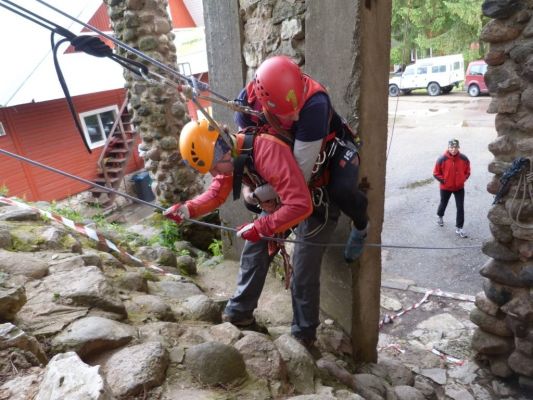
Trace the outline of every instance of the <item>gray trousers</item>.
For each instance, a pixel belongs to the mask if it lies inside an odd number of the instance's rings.
[[[314,339],[316,335],[316,330],[319,324],[320,288],[320,270],[325,247],[296,243],[294,249],[292,262],[293,270],[293,275],[291,283],[291,292],[293,312],[293,319],[291,331],[294,336],[305,339]],[[271,259],[268,255],[267,241],[261,241],[254,243],[246,241],[241,257],[240,266],[236,291],[228,303],[224,312],[236,320],[252,317],[263,288]],[[324,210],[317,210],[306,220],[299,224],[296,230],[296,240],[317,243],[328,243],[331,239],[336,226],[339,215],[339,209],[334,205],[330,203],[328,221],[320,231],[320,232],[312,237],[306,238],[307,233],[313,231],[324,222]]]

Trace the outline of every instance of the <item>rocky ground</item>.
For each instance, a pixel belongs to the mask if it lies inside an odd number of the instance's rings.
[[[149,219],[118,234],[110,232],[113,240],[122,242],[142,263],[109,250],[102,240],[98,243],[48,218],[43,218],[37,210],[1,205],[0,213],[0,400],[45,399],[218,399],[456,399],[528,399],[527,394],[512,381],[494,378],[481,361],[473,359],[471,345],[477,327],[468,320],[474,299],[427,292],[405,280],[389,281],[382,290],[382,324],[377,364],[356,365],[352,360],[349,339],[326,315],[319,329],[318,350],[311,353],[290,335],[291,307],[289,294],[274,273],[270,274],[256,316],[262,332],[241,330],[228,323],[221,323],[220,311],[234,288],[238,264],[209,255],[186,242],[177,242],[174,252],[146,240],[162,234]]]

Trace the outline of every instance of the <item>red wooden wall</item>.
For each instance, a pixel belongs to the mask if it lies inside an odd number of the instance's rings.
[[[92,155],[88,153],[76,128],[64,99],[36,103],[32,103],[5,108],[0,108],[0,118],[7,135],[0,137],[0,148],[89,180],[95,179],[97,172],[97,161],[103,147],[94,149]],[[4,185],[8,187],[10,196],[16,195],[31,201],[43,200],[48,201],[61,199],[88,189],[89,186],[53,172],[48,171],[0,154],[0,186]],[[104,92],[74,97],[73,101],[77,113],[79,113],[113,105],[120,107],[124,100],[125,92],[123,88]],[[143,167],[143,162],[138,156],[135,146],[132,158],[127,167],[128,174]]]

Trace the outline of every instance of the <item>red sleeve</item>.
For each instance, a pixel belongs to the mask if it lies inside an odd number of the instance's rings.
[[[254,222],[255,227],[259,233],[265,236],[271,236],[275,233],[283,232],[307,218],[311,214],[313,209],[310,194],[302,173],[295,159],[289,146],[272,136],[264,135],[257,138],[254,144],[254,163],[257,173],[274,188],[281,200],[281,207],[273,213],[258,219]]]
[[[206,214],[216,209],[224,203],[229,194],[232,189],[233,181],[233,176],[218,175],[213,178],[208,189],[203,193],[190,200],[185,203],[189,209],[190,217],[195,218]]]
[[[468,159],[465,162],[465,182],[468,179],[471,173],[470,163]]]
[[[440,162],[440,158],[438,159],[434,167],[433,174],[433,175],[440,183],[444,183],[444,178],[442,168],[442,163]]]

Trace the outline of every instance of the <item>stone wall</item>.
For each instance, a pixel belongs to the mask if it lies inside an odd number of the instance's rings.
[[[185,101],[174,88],[155,82],[150,82],[141,78],[126,69],[124,74],[128,91],[129,111],[133,116],[133,122],[142,138],[141,148],[145,165],[153,181],[152,190],[163,203],[172,204],[191,197],[199,191],[196,175],[187,167],[178,162],[180,158],[178,150],[178,135],[184,124],[190,120],[187,111]],[[176,50],[173,40],[172,24],[167,12],[167,0],[105,0],[116,38],[160,62],[176,68]],[[121,48],[117,48],[118,54],[143,63],[159,74],[166,74],[147,62],[136,57]]]
[[[500,377],[508,377],[517,374],[521,385],[529,390],[533,389],[533,187],[531,180],[524,186],[518,175],[510,180],[509,190],[499,203],[495,204],[489,212],[488,216],[493,239],[483,245],[483,252],[491,258],[479,271],[484,278],[483,291],[476,296],[476,307],[471,314],[471,319],[478,327],[471,344],[478,353],[478,358],[488,363],[493,374]],[[502,187],[500,179],[516,159],[526,156],[530,161],[525,170],[531,174],[533,154],[533,0],[522,1],[510,0],[502,1],[486,0],[483,4],[484,15],[493,19],[486,24],[480,38],[491,45],[485,59],[489,67],[485,77],[492,99],[488,112],[497,114],[495,120],[498,137],[488,146],[494,157],[488,168],[494,175],[486,190],[495,195]]]
[[[307,7],[305,0],[296,0],[292,1],[276,0],[261,1],[253,0],[239,0],[240,10],[244,31],[244,40],[242,51],[247,70],[246,77],[247,82],[251,80],[255,71],[262,61],[271,55],[283,54],[292,58],[302,67],[305,62],[305,14]]]

